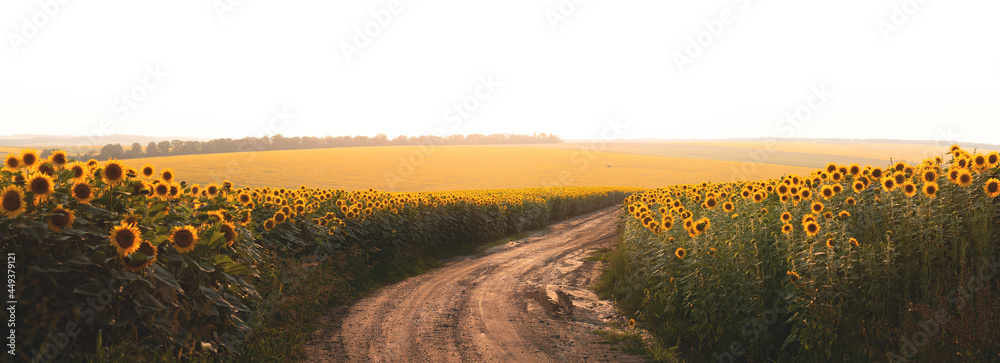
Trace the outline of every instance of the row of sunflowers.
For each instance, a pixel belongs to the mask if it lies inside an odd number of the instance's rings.
[[[20,153],[6,155],[0,177],[0,249],[17,256],[16,297],[19,306],[17,338],[21,359],[72,360],[91,354],[100,343],[134,346],[138,355],[188,357],[210,349],[237,355],[242,341],[264,321],[295,276],[279,266],[304,265],[301,261],[360,250],[369,265],[384,263],[399,254],[441,250],[487,241],[541,226],[552,220],[618,204],[634,190],[578,187],[419,193],[391,193],[372,190],[352,191],[325,189],[239,188],[227,182],[193,186],[181,181],[173,170],[144,165],[136,169],[118,161],[73,161],[61,150],[44,159],[33,148]],[[277,291],[257,291],[263,279],[271,278],[265,286],[278,286]]]
[[[609,275],[607,290],[644,325],[664,341],[688,349],[692,355],[709,360],[865,361],[948,360],[986,361],[1000,359],[1000,263],[996,262],[1000,248],[1000,154],[970,152],[955,145],[947,155],[916,163],[896,162],[886,167],[831,164],[806,176],[791,175],[771,180],[670,186],[632,195],[625,200],[621,252],[610,267],[620,273]]]

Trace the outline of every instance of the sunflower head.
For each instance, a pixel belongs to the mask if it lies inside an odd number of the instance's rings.
[[[150,164],[146,164],[141,168],[140,173],[143,177],[150,178],[154,176],[155,172],[155,168]]]
[[[856,205],[856,200],[852,197],[850,197],[845,200],[846,204],[851,205],[851,206]]]
[[[165,169],[161,172],[161,179],[166,180],[164,181],[170,182],[174,180],[175,176],[175,174],[173,170],[169,168]]]
[[[821,228],[819,224],[814,221],[810,221],[806,223],[803,226],[808,236],[814,236],[818,234]]]
[[[852,237],[852,238],[849,239],[850,244],[854,246],[855,247],[859,247],[859,243],[857,239]]]
[[[141,235],[139,231],[136,227],[122,223],[119,225],[114,227],[109,234],[111,245],[115,246],[120,257],[124,257],[131,254],[137,250],[142,242]]]
[[[908,181],[902,184],[902,188],[904,192],[908,197],[912,197],[916,195],[917,193],[917,189],[916,185],[911,182]]]
[[[833,248],[835,246],[833,238],[829,238],[826,242],[826,246],[829,248]]]
[[[791,224],[785,223],[782,227],[782,232],[786,234],[788,234],[792,232],[793,231],[793,227]]]
[[[26,207],[26,204],[24,200],[24,194],[21,188],[13,185],[9,185],[0,190],[0,215],[10,218],[14,218],[23,213]]]
[[[844,210],[843,210],[837,215],[841,218],[846,218],[851,216],[851,215],[848,211]]]
[[[209,197],[215,197],[220,191],[220,189],[218,185],[214,183],[208,185],[205,189],[205,191]]]
[[[122,258],[122,261],[126,269],[131,272],[138,272],[156,262],[157,251],[156,247],[152,246],[148,241],[144,241],[140,245],[137,251],[141,256],[137,254],[133,254]]]
[[[922,188],[923,193],[928,197],[932,198],[936,197],[937,191],[938,193],[939,188],[938,184],[935,182],[929,182],[931,183],[926,183]]]
[[[37,168],[40,159],[38,155],[38,150],[31,148],[26,148],[22,150],[20,155],[21,165],[27,168],[32,169]]]
[[[810,210],[814,213],[821,213],[824,209],[825,208],[823,204],[823,203],[817,201],[812,204]]]
[[[191,226],[179,226],[174,228],[168,238],[178,252],[183,253],[187,253],[195,249],[198,239],[197,230]]]
[[[125,166],[117,160],[111,159],[106,162],[101,174],[105,182],[110,185],[117,185],[122,183],[126,177],[126,173]]]
[[[687,253],[687,252],[684,248],[680,248],[680,247],[675,250],[675,256],[680,259],[684,259],[686,257]]]
[[[956,180],[958,185],[963,186],[967,186],[971,185],[973,181],[973,177],[971,173],[968,169],[963,169],[959,171],[958,176]]]
[[[63,228],[72,228],[75,216],[72,210],[67,210],[60,204],[49,211],[50,216],[47,221],[49,228],[57,233],[62,231]]]
[[[10,171],[15,171],[21,166],[21,162],[20,155],[15,154],[11,153],[7,153],[4,159],[4,165],[3,170]]]
[[[87,183],[82,181],[74,184],[71,189],[71,193],[74,198],[80,203],[84,204],[88,204],[95,196],[94,188]]]
[[[235,243],[237,238],[237,234],[235,230],[235,226],[228,222],[223,222],[220,227],[220,230],[224,235],[225,240],[228,246],[233,246]]]
[[[46,200],[54,191],[54,183],[52,177],[43,173],[34,173],[28,177],[27,182],[28,190],[34,193],[36,200]]]
[[[1000,195],[1000,181],[996,178],[988,179],[984,185],[984,191],[989,197],[994,198]]]
[[[64,166],[68,161],[67,153],[62,150],[56,150],[50,155],[49,159],[55,166],[60,167]]]

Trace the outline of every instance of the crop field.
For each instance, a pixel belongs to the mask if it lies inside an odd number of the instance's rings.
[[[368,147],[175,156],[127,160],[132,166],[147,163],[168,165],[194,183],[229,180],[238,185],[296,188],[302,185],[350,190],[371,188],[393,191],[429,191],[539,187],[548,186],[587,186],[618,185],[632,187],[655,187],[665,184],[710,181],[730,181],[746,160],[717,160],[705,158],[673,157],[551,148],[494,146],[439,146],[426,153],[418,146],[391,146],[387,147]],[[774,178],[789,173],[806,173],[808,168],[756,163],[750,172],[739,177],[752,179]]]
[[[832,163],[809,173],[759,181],[673,185],[631,195],[622,205],[626,212],[622,241],[603,282],[602,290],[635,315],[635,320],[665,341],[678,344],[697,360],[808,361],[905,361],[920,354],[921,361],[995,361],[1000,355],[1000,261],[1000,153],[972,153],[953,145],[944,157],[871,166]]]
[[[942,145],[896,144],[880,143],[776,142],[770,145],[763,142],[612,142],[604,145],[603,151],[617,153],[728,161],[734,162],[757,161],[767,164],[814,168],[822,167],[831,162],[842,164],[858,163],[864,165],[881,165],[896,161],[918,162],[926,158],[947,153],[950,146]],[[588,143],[542,144],[534,147],[547,147],[565,149],[576,149],[589,147]],[[983,153],[996,150],[978,150]]]
[[[288,274],[308,262],[335,260],[350,265],[340,272],[383,268],[415,254],[452,249],[543,226],[548,222],[615,205],[637,189],[612,187],[568,187],[421,193],[390,193],[371,190],[350,191],[320,188],[238,187],[228,183],[195,185],[180,181],[186,174],[150,165],[132,167],[119,161],[69,162],[44,161],[27,151],[0,171],[0,239],[17,252],[22,273],[17,283],[26,286],[19,303],[33,307],[23,317],[33,328],[19,331],[18,341],[72,361],[97,346],[97,357],[124,359],[141,355],[157,359],[198,356],[201,343],[235,354],[239,349],[235,342],[247,339],[250,332],[268,332],[267,326],[288,313],[276,308],[286,290],[302,279]],[[51,334],[71,322],[84,333],[68,348],[51,346]],[[104,303],[87,306],[99,297]],[[283,352],[280,343],[271,352]]]

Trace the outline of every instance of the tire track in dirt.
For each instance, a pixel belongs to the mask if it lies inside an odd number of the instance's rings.
[[[609,302],[598,299],[589,288],[600,272],[600,262],[583,260],[592,249],[609,246],[615,241],[618,208],[608,208],[552,225],[523,239],[493,248],[483,254],[449,260],[445,266],[382,288],[351,306],[335,308],[305,348],[310,361],[391,362],[428,362],[471,361],[479,362],[596,361],[642,361],[642,358],[609,349],[593,331],[601,329],[608,320],[617,318],[617,314]]]

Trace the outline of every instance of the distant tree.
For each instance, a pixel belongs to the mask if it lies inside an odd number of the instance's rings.
[[[171,149],[171,142],[169,141],[162,141],[157,144],[158,154],[161,155],[170,155],[172,154]]]
[[[149,142],[147,146],[146,147],[146,155],[149,156],[156,156],[158,155],[158,151],[157,144],[154,142]]]
[[[123,157],[125,153],[124,148],[119,144],[108,144],[103,147],[97,159],[106,160],[113,158],[118,159]]]

